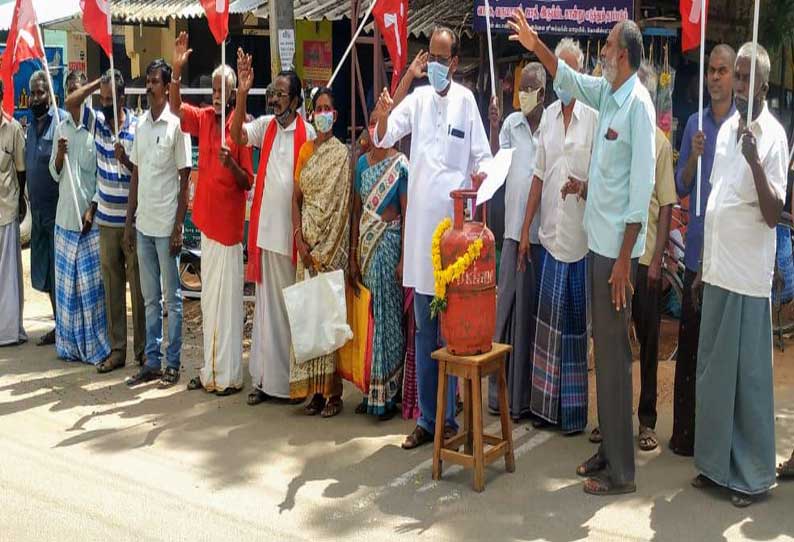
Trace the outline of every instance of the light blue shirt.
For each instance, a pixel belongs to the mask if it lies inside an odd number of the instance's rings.
[[[84,125],[93,125],[93,119],[84,119],[76,124],[68,112],[55,130],[49,166],[52,177],[59,184],[59,195],[55,223],[62,228],[72,231],[80,231],[82,227],[82,216],[96,198],[96,153],[93,133],[88,131]],[[70,168],[67,172],[65,159],[60,173],[56,172],[55,161],[58,150],[58,142],[59,138],[66,138],[68,142],[68,155]],[[93,116],[93,112],[87,108],[83,108],[83,116]],[[80,211],[78,216],[75,205],[75,198]],[[71,182],[69,176],[71,170]]]
[[[589,171],[588,190],[584,221],[590,251],[615,260],[619,255],[626,224],[641,223],[642,227],[631,253],[631,258],[639,258],[644,252],[649,205],[655,181],[655,110],[649,94],[636,75],[632,75],[618,90],[613,92],[610,84],[604,79],[578,73],[559,60],[554,85],[568,91],[577,99],[599,111],[599,115]]]

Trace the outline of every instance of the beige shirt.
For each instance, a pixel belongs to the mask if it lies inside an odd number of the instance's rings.
[[[9,119],[4,114],[0,114],[0,226],[4,226],[12,222],[18,217],[19,193],[19,182],[17,176],[17,172],[25,171],[25,139],[21,125],[13,118]]]
[[[650,266],[655,251],[660,211],[661,207],[675,204],[677,200],[675,185],[672,147],[663,131],[657,127],[655,139],[656,160],[655,165],[655,182],[654,189],[651,195],[647,227],[645,250],[639,261],[641,265]]]

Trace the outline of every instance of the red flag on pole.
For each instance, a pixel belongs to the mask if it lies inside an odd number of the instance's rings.
[[[680,0],[679,9],[682,21],[682,51],[685,52],[700,46],[701,38],[701,20],[702,22],[701,12],[702,0]],[[706,11],[708,11],[708,0],[706,2]]]
[[[4,88],[3,110],[9,115],[13,115],[14,109],[14,94],[13,75],[17,72],[20,63],[26,60],[44,58],[44,49],[39,37],[36,14],[32,4],[32,0],[16,0],[13,16],[0,66],[0,76],[3,80]]]
[[[109,0],[81,0],[81,8],[83,12],[83,25],[86,32],[103,50],[109,58],[112,53],[112,43],[111,18]]]
[[[199,0],[205,12],[210,29],[215,39],[216,43],[220,44],[224,42],[228,34],[228,22],[229,0]]]
[[[393,94],[402,76],[402,71],[406,65],[407,51],[407,24],[408,0],[379,0],[372,11],[376,22],[386,44],[394,68],[391,89]]]

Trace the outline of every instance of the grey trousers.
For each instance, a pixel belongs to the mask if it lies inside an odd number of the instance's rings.
[[[608,282],[616,260],[604,257],[591,252],[588,268],[592,286],[591,291],[592,325],[594,345],[598,413],[599,426],[603,438],[598,454],[607,463],[606,474],[610,482],[617,484],[632,483],[635,476],[632,405],[632,354],[629,339],[629,329],[631,314],[631,292],[627,292],[627,307],[617,312],[612,302],[611,286]],[[638,260],[631,259],[630,281],[635,284]]]

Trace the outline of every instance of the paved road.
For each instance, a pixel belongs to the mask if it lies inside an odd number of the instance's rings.
[[[600,498],[584,495],[573,468],[594,451],[584,436],[566,437],[520,425],[513,429],[517,448],[517,472],[505,475],[499,462],[488,468],[486,492],[472,492],[470,473],[451,468],[442,482],[432,482],[429,447],[406,453],[398,447],[411,424],[397,420],[381,424],[351,413],[358,394],[346,387],[346,412],[334,419],[304,418],[294,407],[271,405],[248,407],[242,394],[225,399],[180,388],[162,392],[151,386],[129,391],[122,381],[133,369],[99,376],[91,368],[56,361],[53,350],[29,345],[0,350],[0,541],[67,541],[370,540],[426,539],[431,540],[546,540],[561,542],[580,540],[794,540],[794,483],[780,485],[766,501],[744,510],[735,510],[724,495],[696,491],[687,483],[694,474],[691,461],[662,450],[638,454],[638,493],[627,497]],[[779,460],[794,447],[794,344],[776,362],[781,384],[776,391]],[[44,298],[29,293],[27,328],[34,338],[51,327]],[[183,384],[200,366],[198,348],[187,346]],[[659,433],[665,441],[670,431],[670,410],[661,408]],[[496,426],[496,418],[488,416],[485,423]]]

